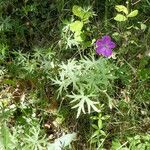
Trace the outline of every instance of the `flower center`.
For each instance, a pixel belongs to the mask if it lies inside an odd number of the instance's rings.
[[[109,48],[107,44],[104,44],[105,49],[106,48]]]

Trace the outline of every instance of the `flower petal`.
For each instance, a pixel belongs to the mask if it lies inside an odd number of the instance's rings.
[[[100,46],[96,48],[96,53],[98,54],[102,54],[103,47]]]
[[[108,57],[112,55],[112,49],[116,47],[116,45],[112,40],[111,42],[111,37],[106,35],[107,36],[103,36],[102,39],[98,39],[96,42],[96,47],[97,45],[96,49],[96,53],[99,54],[104,55],[102,56]]]
[[[101,38],[100,40],[99,38],[96,42],[96,46],[101,46],[102,44]]]
[[[111,49],[107,49],[104,54],[105,57],[108,57],[112,55],[112,50]]]
[[[106,57],[108,57],[112,55],[112,50],[105,47],[97,47],[96,50],[97,54],[101,54]]]
[[[112,42],[107,43],[109,48],[111,49],[116,47],[116,44],[115,43],[111,41]]]
[[[107,43],[111,42],[111,37],[106,35],[107,36],[103,36],[102,38],[102,41],[103,43]]]

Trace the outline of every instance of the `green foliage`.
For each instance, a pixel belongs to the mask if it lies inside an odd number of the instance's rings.
[[[133,137],[128,137],[128,141],[122,144],[118,141],[120,140],[114,140],[112,143],[112,145],[111,150],[117,150],[115,149],[126,150],[136,150],[134,149],[141,150],[146,150],[150,148],[150,143],[149,145],[150,137],[149,135],[142,136],[140,135],[137,135]],[[128,145],[130,146],[127,146]]]
[[[3,62],[5,59],[7,55],[8,47],[8,46],[2,43],[1,45],[0,43],[0,62]]]
[[[111,89],[110,85],[110,81],[115,79],[114,72],[113,73],[114,66],[109,64],[110,63],[106,60],[101,58],[97,60],[93,57],[90,58],[86,57],[82,59],[79,62],[73,59],[74,60],[68,60],[67,64],[62,63],[59,67],[60,68],[59,75],[56,79],[52,79],[54,84],[59,86],[58,91],[58,96],[63,95],[67,93],[69,98],[73,98],[74,99],[70,102],[72,103],[76,103],[72,108],[78,108],[77,119],[81,113],[81,110],[84,114],[85,112],[85,103],[87,104],[88,112],[89,113],[91,112],[91,108],[98,112],[99,111],[97,107],[95,105],[100,104],[98,100],[99,98],[100,92],[104,93],[105,89],[106,91]]]
[[[92,12],[89,11],[89,7],[87,10],[82,9],[82,7],[75,5],[74,5],[72,9],[73,14],[78,17],[84,22],[89,20],[89,18],[93,16]]]
[[[3,149],[9,150],[20,149],[26,150],[27,149],[36,150],[34,149],[40,150],[46,147],[47,141],[46,137],[42,135],[40,130],[41,130],[38,124],[37,123],[35,127],[32,123],[30,126],[30,128],[28,128],[29,132],[28,134],[27,130],[22,126],[17,126],[17,128],[10,132],[10,130],[6,125],[6,123],[5,123],[1,125],[0,140],[0,148]]]
[[[94,130],[94,132],[91,136],[90,140],[91,144],[97,144],[97,149],[103,148],[103,146],[105,139],[107,136],[107,134],[104,130],[106,126],[106,120],[107,122],[110,116],[107,115],[103,115],[102,117],[102,113],[99,113],[98,116],[92,116],[91,119],[93,122],[93,124],[91,125]]]
[[[15,137],[12,135],[11,134],[9,129],[6,125],[6,122],[4,122],[1,127],[1,131],[0,134],[1,132],[0,137],[0,149],[4,149],[9,150],[17,148],[16,147],[16,143],[17,145]]]
[[[129,0],[126,3],[120,0],[109,0],[95,1],[89,0],[85,1],[81,0],[54,0],[48,1],[34,0],[1,0],[0,3],[0,102],[0,150],[40,150],[44,149],[55,150],[69,149],[76,150],[80,149],[95,150],[103,149],[122,150],[143,150],[150,149],[149,124],[149,104],[150,90],[149,83],[150,72],[149,68],[150,56],[149,45],[150,41],[149,14],[149,8],[150,4],[149,0],[132,2]],[[113,54],[110,58],[105,58],[95,53],[96,46],[95,41],[105,35],[109,35],[116,44]]]
[[[116,16],[115,18],[114,16],[114,20],[118,21],[119,22],[123,22],[127,20],[129,19],[127,18],[131,18],[134,17],[138,15],[138,10],[134,10],[129,13],[128,8],[122,5],[116,5],[115,8],[117,11],[117,12],[121,12],[125,13],[125,15],[123,14],[118,13]]]
[[[67,22],[67,25],[65,26],[63,32],[64,30],[63,38],[62,36],[64,43],[65,41],[67,46],[66,48],[70,47],[70,48],[74,46],[75,44],[78,47],[84,47],[84,48],[88,47],[92,44],[90,40],[88,40],[90,34],[89,30],[90,26],[88,26],[90,20],[88,20],[94,16],[94,12],[89,8],[85,9],[81,8],[80,6],[74,5],[72,9],[72,11],[73,15],[77,16],[81,20],[75,19],[73,19],[70,24],[70,22]],[[70,30],[72,32],[67,32]],[[64,40],[65,39],[67,40]]]
[[[74,99],[69,103],[74,103],[76,102],[77,104],[71,108],[75,109],[74,108],[76,109],[76,107],[78,111],[77,114],[77,119],[81,113],[81,110],[85,115],[85,110],[84,106],[86,102],[87,105],[88,112],[90,115],[91,111],[91,107],[94,111],[98,112],[101,110],[98,110],[98,109],[95,105],[99,103],[91,100],[90,101],[91,96],[93,98],[97,95],[94,95],[90,94],[92,95],[87,95],[85,96],[82,90],[80,94],[81,95],[74,95],[76,94],[68,95],[68,97]]]
[[[150,135],[145,135],[143,136],[137,135],[133,137],[129,137],[128,140],[130,144],[129,147],[129,149],[134,150],[134,149],[145,150],[150,148]]]
[[[124,15],[120,14],[117,14],[115,18],[114,19],[114,20],[122,22],[120,21],[126,21],[127,19]]]
[[[138,12],[138,10],[134,10],[127,15],[128,19],[129,17],[133,17],[137,16]]]
[[[116,5],[115,8],[118,12],[124,12],[127,16],[128,14],[128,10],[125,6],[121,5]]]
[[[79,21],[76,21],[70,24],[70,30],[73,32],[79,32],[80,33],[83,27],[83,22]]]

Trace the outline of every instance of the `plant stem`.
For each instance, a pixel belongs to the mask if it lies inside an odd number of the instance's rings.
[[[130,12],[131,0],[127,0],[126,4],[127,2],[127,6],[128,12]]]
[[[105,22],[104,23],[105,29],[107,32],[108,21],[107,23],[108,15],[108,0],[106,0],[105,3]]]

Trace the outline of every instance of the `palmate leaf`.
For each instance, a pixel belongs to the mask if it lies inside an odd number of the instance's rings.
[[[115,68],[112,64],[111,66],[106,59],[99,59],[97,60],[93,57],[87,58],[89,57],[84,57],[84,58],[78,61],[74,59],[69,59],[67,63],[61,63],[59,66],[59,71],[58,76],[56,76],[54,80],[52,78],[53,84],[58,86],[58,96],[64,95],[68,94],[68,97],[72,99],[71,104],[73,104],[73,109],[77,108],[77,118],[79,117],[81,113],[86,113],[86,112],[90,113],[92,109],[93,110],[97,112],[98,112],[97,106],[98,102],[94,101],[99,97],[99,91],[104,90],[106,90],[109,85],[110,87],[110,81],[115,79],[115,77],[113,73]],[[109,99],[109,105],[111,108],[111,102]],[[77,94],[73,94],[77,92],[79,92]],[[72,93],[69,92],[72,91]]]
[[[85,103],[87,106],[88,113],[92,112],[91,111],[91,107],[94,111],[98,112],[100,111],[96,106],[97,103],[98,105],[98,102],[96,102],[90,99],[91,98],[95,97],[96,95],[91,94],[89,95],[85,95],[82,93],[81,93],[78,95],[77,95],[73,93],[72,95],[68,95],[68,97],[74,99],[69,103],[76,103],[74,102],[78,103],[76,105],[72,107],[72,109],[77,108],[78,108],[77,113],[77,119],[80,115],[82,111],[85,115],[86,111],[85,110]]]
[[[79,63],[73,59],[74,60],[68,60],[67,64],[63,63],[59,65],[60,70],[59,73],[59,77],[54,78],[56,79],[50,79],[52,80],[54,85],[58,85],[59,86],[58,91],[58,96],[62,95],[64,89],[64,91],[67,91],[68,86],[72,85],[71,86],[74,88],[72,89],[78,89],[77,83],[79,79],[79,76],[81,73],[82,66],[77,64]]]
[[[0,32],[3,32],[8,31],[12,29],[12,25],[10,17],[4,18],[1,17],[0,20]]]
[[[80,17],[82,20],[84,13],[84,12],[82,8],[80,6],[74,5],[72,9],[73,14],[76,16]]]
[[[55,79],[51,79],[53,83],[53,85],[58,85],[59,87],[57,91],[58,91],[58,97],[62,95],[64,89],[64,91],[66,91],[68,86],[72,83],[69,79],[65,79],[65,78],[64,74],[60,74],[60,79],[59,79],[56,77]]]
[[[33,150],[31,149],[36,150],[40,150],[44,149],[45,145],[46,147],[46,143],[47,141],[45,133],[43,136],[39,125],[34,126],[34,124],[30,129],[29,133],[25,133],[25,137],[23,139],[24,144],[23,146],[23,150],[31,150],[29,149]]]
[[[94,14],[88,10],[86,10],[82,9],[82,7],[75,5],[74,5],[72,9],[73,14],[78,17],[83,21],[86,21]]]

